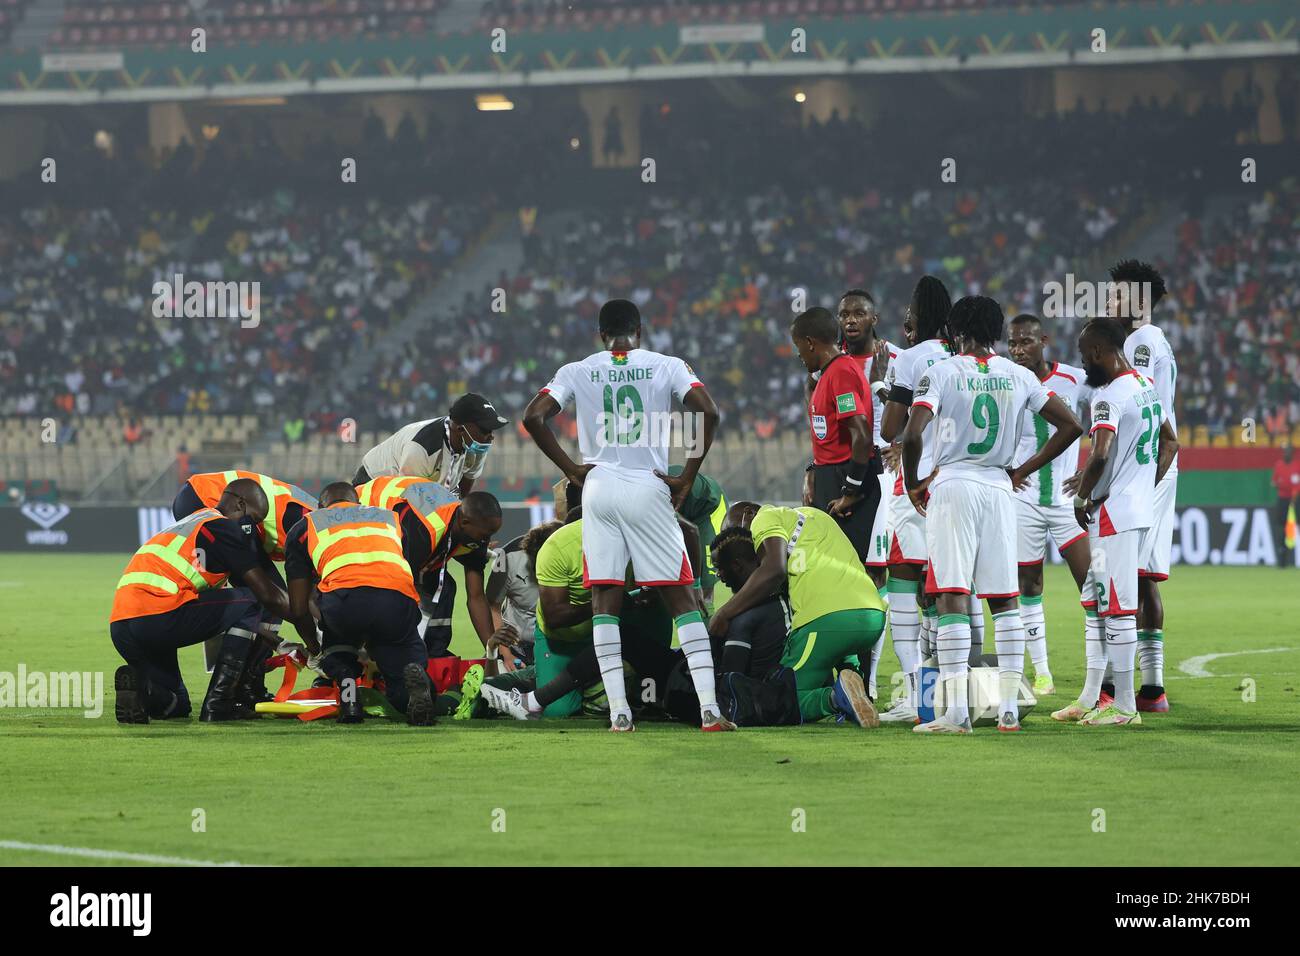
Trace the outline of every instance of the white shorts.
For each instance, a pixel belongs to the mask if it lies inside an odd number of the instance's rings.
[[[1176,518],[1175,504],[1176,500],[1177,474],[1167,474],[1155,487],[1153,507],[1153,524],[1147,535],[1139,571],[1140,576],[1162,581],[1169,577],[1173,531]]]
[[[924,564],[927,560],[928,550],[926,538],[926,519],[918,513],[907,494],[894,496],[891,489],[889,522],[890,545],[888,557],[888,564]]]
[[[684,539],[667,485],[656,480],[656,485],[627,479],[605,467],[597,466],[588,473],[583,485],[582,502],[584,585],[624,585],[630,560],[636,584],[643,586],[691,585],[694,579],[687,555]]]
[[[1095,517],[1089,529],[1090,568],[1081,593],[1081,603],[1086,607],[1096,607],[1099,616],[1136,614],[1138,602],[1138,580],[1140,561],[1149,534],[1147,529],[1134,529],[1105,536],[1099,535]]]
[[[1087,532],[1081,528],[1070,505],[1041,506],[1017,496],[1016,500],[1017,558],[1019,566],[1043,564],[1047,554],[1047,544],[1049,533],[1059,552],[1078,540],[1086,538]]]
[[[865,563],[868,567],[886,567],[889,562],[892,497],[895,475],[885,470],[879,477],[881,492],[880,503],[877,507],[871,532],[871,542]]]
[[[927,593],[975,593],[980,599],[1014,597],[1019,593],[1016,559],[1016,533],[1014,493],[1008,488],[1001,488],[975,481],[953,478],[932,487],[925,521],[930,562],[926,583]]]

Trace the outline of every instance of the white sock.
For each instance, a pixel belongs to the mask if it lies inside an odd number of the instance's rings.
[[[595,614],[593,618],[593,643],[609,706],[611,723],[621,714],[630,718],[632,713],[627,700],[621,649],[621,639],[618,616]]]
[[[968,696],[969,660],[971,641],[969,616],[963,614],[939,615],[936,643],[940,677],[944,682],[944,690],[947,703],[946,715],[952,722],[960,724],[969,721]]]
[[[891,636],[900,667],[906,678],[908,689],[908,707],[916,708],[918,701],[917,675],[920,664],[918,641],[917,582],[899,580],[891,578],[888,585],[891,597],[889,609]]]
[[[921,608],[919,616],[918,643],[918,651],[922,662],[934,656],[937,636],[937,609],[932,605],[927,608]]]
[[[1087,671],[1084,687],[1078,701],[1081,706],[1090,709],[1096,706],[1108,666],[1108,658],[1104,630],[1101,618],[1092,609],[1085,609],[1085,642]]]
[[[884,642],[884,634],[872,645],[869,662],[868,681],[868,696],[875,700],[877,696],[877,686],[878,666]]]
[[[1022,597],[1020,601],[1021,615],[1025,630],[1026,647],[1036,675],[1051,676],[1048,664],[1047,632],[1041,595]]]
[[[1141,684],[1164,687],[1163,665],[1164,661],[1163,640],[1163,631],[1159,629],[1137,631],[1138,644],[1137,642],[1138,658],[1141,671]]]
[[[534,691],[527,691],[521,696],[525,707],[530,713],[539,713],[545,708],[537,702]]]
[[[1131,615],[1114,615],[1106,618],[1105,622],[1108,656],[1112,664],[1115,683],[1115,703],[1120,710],[1131,712],[1136,711],[1135,691],[1133,679],[1137,640],[1136,618]]]
[[[675,618],[680,648],[686,659],[699,701],[702,716],[719,714],[715,690],[714,668],[708,631],[699,612],[692,611]]]
[[[973,594],[970,597],[969,611],[971,624],[971,663],[975,662],[983,654],[985,631],[985,623],[983,603],[978,597]]]
[[[999,667],[999,680],[1001,696],[999,713],[1010,712],[1018,716],[1018,699],[1023,671],[1025,648],[1025,632],[1019,608],[1017,607],[994,615],[994,635]]]

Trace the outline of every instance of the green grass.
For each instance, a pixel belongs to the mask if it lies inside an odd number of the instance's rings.
[[[599,721],[452,723],[421,730],[376,719],[356,728],[285,720],[210,727],[190,720],[122,728],[112,717],[111,674],[119,662],[107,637],[106,610],[123,561],[119,556],[0,556],[0,671],[104,671],[108,701],[97,721],[66,711],[0,709],[0,840],[261,864],[471,864],[476,862],[554,864],[1103,864],[1192,865],[1292,864],[1300,847],[1300,824],[1294,811],[1300,737],[1297,673],[1300,668],[1300,578],[1274,569],[1180,568],[1165,588],[1168,686],[1174,710],[1128,732],[1056,725],[1047,716],[1082,680],[1081,615],[1064,569],[1049,568],[1047,605],[1054,673],[1062,694],[1041,704],[1016,737],[983,730],[966,739],[921,739],[902,726],[865,732],[849,726],[749,729],[733,735],[705,735],[683,726],[644,724],[633,737],[610,736]],[[1197,655],[1270,648],[1288,651],[1212,660],[1210,678],[1187,678],[1177,664]],[[95,861],[0,849],[0,864],[91,863]],[[197,646],[181,653],[196,703],[206,685]],[[355,822],[351,839],[329,840],[321,821],[339,816]],[[1256,701],[1243,702],[1243,674],[1256,681]],[[897,665],[888,646],[880,669],[884,683]],[[1092,832],[1095,808],[1105,810],[1106,833]],[[792,832],[794,810],[806,811],[806,832]],[[206,832],[192,832],[193,810],[206,813]],[[467,623],[459,610],[459,647],[468,652]],[[497,809],[505,810],[505,833],[491,829]]]

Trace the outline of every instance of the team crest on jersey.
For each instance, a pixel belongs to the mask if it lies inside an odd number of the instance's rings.
[[[919,382],[916,391],[916,395],[924,395],[928,393],[931,383],[928,375],[924,375]]]
[[[1145,345],[1141,345],[1136,348],[1134,356],[1134,365],[1149,368],[1151,360],[1151,352],[1149,347]]]
[[[811,419],[813,432],[816,438],[820,440],[825,439],[827,434],[827,424],[825,415],[813,415]]]
[[[612,364],[616,366],[623,366],[628,364],[628,355],[626,352],[616,351],[611,352]]]
[[[1100,402],[1095,405],[1093,409],[1092,415],[1094,423],[1106,422],[1110,422],[1110,408],[1108,403],[1104,402]]]

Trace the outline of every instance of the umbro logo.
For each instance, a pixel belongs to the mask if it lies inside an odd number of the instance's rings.
[[[70,513],[70,507],[64,504],[43,503],[24,503],[21,507],[21,513],[45,530],[49,530]]]

